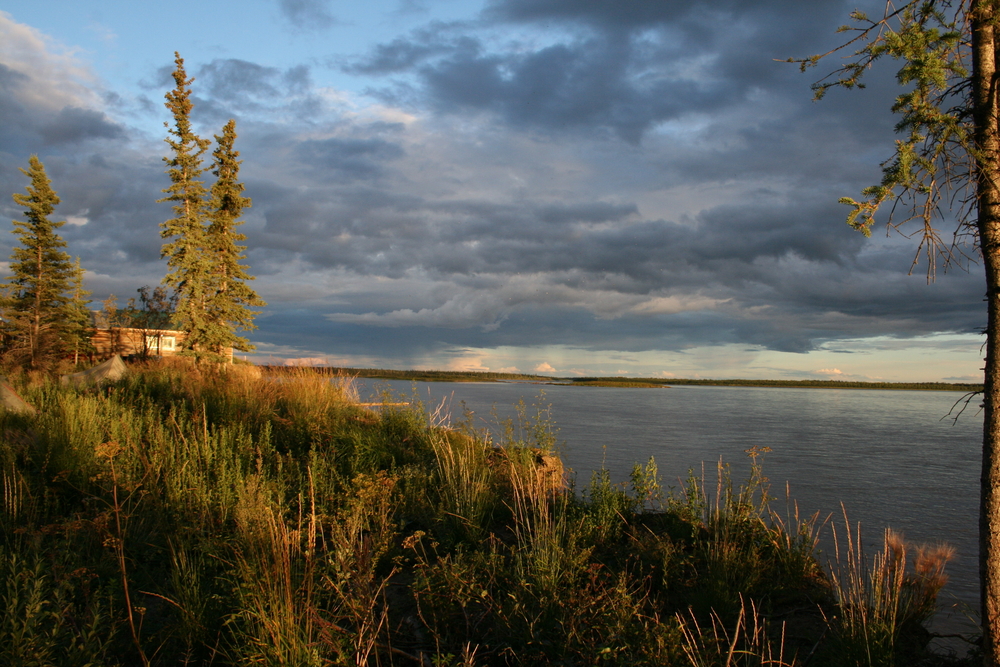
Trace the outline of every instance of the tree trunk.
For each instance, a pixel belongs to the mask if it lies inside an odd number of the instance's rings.
[[[984,390],[984,427],[981,481],[979,564],[980,569],[984,664],[991,667],[1000,666],[1000,450],[1000,358],[996,344],[1000,337],[1000,190],[997,180],[1000,176],[998,111],[996,83],[997,43],[993,22],[997,12],[990,0],[976,1],[969,16],[972,28],[975,143],[978,152],[976,177],[979,241],[985,269],[988,309]]]
[[[39,242],[36,252],[37,259],[36,262],[36,279],[34,299],[33,326],[33,330],[31,354],[31,367],[36,370],[39,366],[39,362],[41,343],[41,326],[40,321],[41,317],[41,290],[43,275],[42,248]]]

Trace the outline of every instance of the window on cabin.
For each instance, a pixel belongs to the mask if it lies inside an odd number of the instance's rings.
[[[146,345],[147,349],[155,353],[159,353],[163,351],[174,351],[176,348],[176,338],[173,336],[146,336]]]

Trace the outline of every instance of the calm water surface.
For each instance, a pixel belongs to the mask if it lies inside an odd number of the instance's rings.
[[[564,463],[576,472],[578,488],[586,485],[592,472],[604,463],[616,481],[625,481],[634,464],[655,457],[665,486],[675,485],[692,469],[712,480],[720,457],[732,466],[736,482],[744,479],[749,466],[745,450],[754,445],[771,447],[763,466],[772,483],[772,494],[784,500],[785,483],[804,515],[817,511],[842,523],[841,502],[851,522],[861,522],[863,536],[871,551],[880,548],[884,527],[891,527],[915,542],[947,541],[958,549],[942,601],[978,606],[977,520],[982,421],[976,401],[956,423],[946,416],[962,394],[955,392],[718,387],[679,387],[656,389],[542,386],[510,383],[414,383],[365,380],[368,393],[387,386],[397,393],[418,395],[425,404],[436,407],[444,400],[456,420],[461,418],[464,406],[473,411],[477,426],[488,427],[497,421],[491,416],[494,405],[501,418],[513,414],[513,405],[522,398],[529,406],[536,403],[541,389],[557,427]]]

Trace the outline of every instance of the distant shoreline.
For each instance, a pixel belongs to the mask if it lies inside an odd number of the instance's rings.
[[[317,371],[334,375],[350,375],[364,378],[421,382],[517,382],[564,386],[628,388],[666,388],[683,385],[791,388],[862,389],[893,390],[982,392],[983,384],[931,382],[910,383],[900,382],[858,382],[827,380],[765,380],[743,379],[697,379],[610,377],[558,377],[513,373],[370,369],[334,367],[314,367]],[[268,366],[269,370],[280,373],[284,369],[290,369],[295,367]]]

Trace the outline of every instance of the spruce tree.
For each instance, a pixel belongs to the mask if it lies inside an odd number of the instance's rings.
[[[174,89],[166,94],[166,106],[172,113],[174,120],[173,128],[168,125],[168,136],[165,140],[173,154],[164,158],[171,181],[171,186],[162,191],[167,195],[159,201],[173,203],[174,217],[161,224],[161,237],[169,241],[162,246],[161,256],[167,258],[168,270],[163,283],[173,289],[178,298],[175,317],[178,327],[189,335],[183,344],[184,353],[193,355],[199,361],[205,357],[207,348],[213,341],[206,315],[211,287],[211,259],[206,250],[207,192],[200,178],[204,171],[202,157],[211,142],[200,138],[193,131],[190,117],[192,106],[190,85],[194,79],[186,76],[183,59],[175,51]]]
[[[148,286],[137,288],[138,302],[135,297],[129,299],[124,310],[120,311],[122,319],[131,331],[133,349],[137,349],[143,359],[147,359],[155,349],[157,355],[162,354],[164,337],[163,331],[175,328],[172,319],[176,304],[176,296],[169,294],[167,289],[161,285],[152,289]]]
[[[8,278],[4,303],[5,355],[9,360],[25,364],[34,369],[46,368],[69,350],[66,338],[68,329],[72,328],[67,322],[69,298],[67,294],[74,271],[69,255],[62,250],[67,244],[56,232],[66,221],[51,221],[49,217],[60,200],[52,187],[43,165],[37,156],[30,156],[28,169],[20,170],[32,180],[26,194],[13,194],[14,201],[25,208],[26,221],[12,221],[21,245],[13,249],[10,268],[13,275]]]
[[[118,306],[118,297],[112,292],[102,303],[101,315],[103,320],[103,325],[107,327],[109,338],[108,355],[115,355],[125,353],[125,347],[122,342],[124,330],[130,328],[131,323],[127,316]]]
[[[212,188],[210,223],[207,233],[207,248],[212,262],[212,288],[209,298],[206,316],[208,322],[206,348],[218,360],[224,358],[223,351],[230,347],[243,351],[256,349],[247,339],[237,335],[236,330],[254,330],[253,318],[258,312],[251,308],[267,305],[246,283],[255,278],[247,273],[248,267],[240,264],[245,246],[236,245],[247,238],[234,230],[243,222],[239,219],[244,209],[252,205],[251,199],[243,196],[244,185],[238,181],[240,165],[239,152],[234,149],[236,120],[230,120],[223,129],[223,134],[215,136],[217,147],[214,153],[213,174],[218,178]]]
[[[66,317],[66,342],[72,347],[74,358],[74,364],[79,363],[79,354],[88,354],[93,351],[91,317],[89,306],[91,292],[84,289],[83,282],[84,272],[82,268],[80,258],[77,257],[71,275]]]
[[[982,412],[984,425],[980,484],[979,553],[983,665],[1000,666],[1000,87],[996,86],[1000,75],[1000,2],[996,0],[914,0],[886,4],[884,14],[871,19],[859,9],[850,14],[855,25],[841,27],[855,36],[830,52],[798,60],[803,69],[820,63],[824,57],[847,50],[853,53],[833,73],[813,85],[818,98],[832,87],[863,88],[862,76],[879,60],[891,59],[898,62],[897,81],[903,86],[891,110],[901,116],[896,128],[901,135],[892,157],[883,163],[883,181],[862,191],[861,201],[848,196],[840,200],[852,208],[846,222],[868,236],[880,212],[891,230],[914,222],[916,229],[905,233],[918,239],[918,253],[927,253],[929,278],[933,278],[935,262],[942,253],[946,262],[954,258],[953,249],[943,240],[937,226],[950,208],[957,222],[956,241],[970,231],[985,272],[987,314]]]

